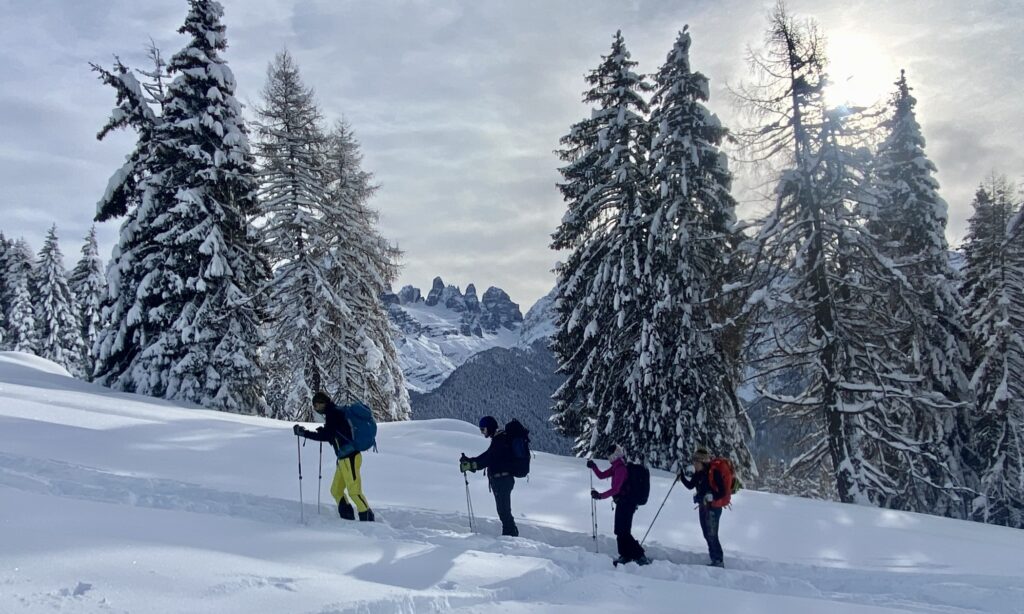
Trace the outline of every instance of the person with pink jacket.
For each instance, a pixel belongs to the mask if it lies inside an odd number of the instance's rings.
[[[591,497],[596,500],[611,498],[615,504],[614,531],[616,537],[619,556],[612,564],[617,565],[634,561],[639,565],[646,565],[651,562],[646,556],[643,548],[631,534],[633,518],[638,506],[628,495],[629,488],[625,488],[629,475],[626,463],[626,450],[621,446],[615,443],[609,451],[610,467],[606,470],[599,470],[593,460],[588,460],[587,465],[599,479],[611,478],[611,487],[604,493],[591,489]]]

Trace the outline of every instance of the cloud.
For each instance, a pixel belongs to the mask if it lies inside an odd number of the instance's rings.
[[[385,234],[406,250],[400,283],[426,287],[437,274],[452,283],[501,286],[526,308],[555,282],[550,270],[559,256],[548,249],[549,237],[565,210],[557,189],[559,161],[553,152],[570,125],[589,114],[580,100],[586,73],[597,65],[619,27],[641,71],[653,72],[663,61],[679,30],[688,22],[694,39],[692,64],[712,79],[712,108],[729,127],[742,124],[725,87],[746,78],[745,47],[759,46],[771,0],[636,1],[594,0],[491,2],[442,0],[291,0],[224,0],[230,47],[226,56],[239,84],[238,98],[249,105],[257,102],[268,61],[285,46],[291,51],[329,118],[346,117],[362,143],[366,166],[383,186],[374,201]],[[184,0],[77,2],[40,0],[32,3],[0,2],[0,79],[6,85],[0,99],[0,204],[7,214],[0,228],[9,236],[25,235],[37,249],[49,224],[57,221],[68,259],[78,258],[77,244],[91,223],[97,198],[131,146],[131,135],[118,135],[98,144],[94,137],[113,105],[112,93],[88,71],[87,61],[108,63],[115,53],[134,65],[145,66],[144,46],[151,35],[169,56],[184,42],[175,32],[187,10]],[[790,0],[793,13],[816,17],[825,32],[868,32],[886,56],[907,70],[919,101],[919,115],[950,211],[950,239],[961,237],[975,185],[993,168],[1014,176],[1024,172],[1024,127],[1016,100],[1024,89],[1024,11],[1019,3],[992,0],[883,3],[851,0]],[[100,226],[101,249],[108,253],[118,232],[116,222]]]

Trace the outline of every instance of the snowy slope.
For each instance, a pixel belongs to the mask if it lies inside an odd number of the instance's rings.
[[[521,326],[519,345],[523,347],[530,347],[538,341],[546,341],[556,332],[556,315],[554,308],[557,288],[553,288],[548,294],[540,298],[528,311]]]
[[[448,420],[381,425],[380,454],[367,454],[364,465],[366,492],[383,522],[370,525],[339,521],[328,504],[317,515],[317,448],[314,442],[302,449],[306,524],[299,524],[296,441],[287,423],[194,409],[101,389],[69,378],[35,360],[9,354],[0,356],[0,612],[321,612],[716,612],[857,613],[880,612],[1024,612],[1024,532],[939,518],[749,492],[740,493],[722,523],[728,570],[708,569],[689,496],[677,486],[648,541],[654,565],[612,569],[611,506],[599,505],[600,554],[594,554],[590,531],[589,481],[581,460],[538,453],[530,481],[517,484],[513,499],[523,538],[500,538],[484,477],[471,475],[472,496],[481,525],[478,535],[466,531],[464,484],[454,465],[460,452],[477,453],[485,443],[470,425]],[[656,474],[650,504],[638,513],[637,528],[647,527],[671,481]]]
[[[519,339],[518,327],[512,329],[503,327],[493,332],[484,332],[480,335],[462,334],[458,328],[462,314],[440,305],[430,306],[420,303],[401,306],[402,311],[415,322],[416,331],[404,333],[395,343],[408,388],[420,392],[430,390],[441,384],[455,369],[476,353],[495,347],[507,348],[515,345]]]
[[[499,288],[489,287],[481,299],[477,297],[474,285],[470,283],[464,294],[457,286],[447,285],[439,277],[434,279],[432,289],[424,300],[418,288],[406,286],[398,293],[385,296],[390,318],[397,330],[396,346],[407,387],[414,392],[425,392],[437,387],[458,367],[475,354],[495,347],[508,348],[519,343],[523,317],[518,306]]]

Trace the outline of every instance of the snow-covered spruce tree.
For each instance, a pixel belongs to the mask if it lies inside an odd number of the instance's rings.
[[[84,344],[80,334],[80,320],[75,299],[70,289],[54,224],[49,230],[37,260],[38,264],[34,272],[34,284],[36,291],[35,311],[39,336],[38,355],[64,367],[74,376],[81,378]]]
[[[93,226],[86,237],[81,252],[81,257],[72,271],[69,280],[69,286],[73,294],[81,325],[80,329],[82,341],[82,358],[83,376],[87,379],[92,379],[95,366],[95,347],[101,330],[101,310],[107,287],[103,262],[98,252],[95,227]]]
[[[818,430],[816,435],[790,470],[816,472],[824,462],[834,471],[840,501],[912,508],[914,502],[899,488],[909,480],[929,480],[929,474],[916,469],[923,462],[938,463],[927,442],[916,441],[903,432],[915,391],[916,376],[903,372],[896,340],[906,334],[905,325],[890,308],[886,289],[904,281],[863,226],[863,203],[868,201],[866,175],[870,160],[864,149],[855,147],[857,118],[846,111],[827,111],[822,97],[826,82],[823,42],[813,22],[797,23],[780,4],[771,17],[766,51],[754,58],[763,81],[741,89],[741,95],[766,123],[745,133],[749,150],[760,158],[782,160],[786,166],[779,176],[774,209],[762,221],[753,242],[756,255],[748,307],[758,316],[751,326],[756,358],[752,363],[762,378],[777,372],[798,373],[806,386],[793,396],[764,391],[765,396]],[[939,403],[932,399],[916,399],[922,403]]]
[[[332,311],[327,305],[343,302],[327,279],[328,253],[336,234],[325,214],[327,178],[324,155],[325,138],[320,123],[322,118],[312,90],[303,84],[298,67],[286,51],[278,54],[270,65],[257,114],[255,151],[259,167],[259,198],[261,234],[265,252],[274,272],[268,292],[267,344],[265,350],[268,378],[268,401],[272,416],[284,419],[310,419],[309,398],[329,381],[328,368],[333,359],[337,343],[327,336]]]
[[[7,264],[6,277],[7,282],[8,310],[6,314],[6,331],[5,338],[7,346],[12,351],[36,353],[39,347],[39,337],[34,310],[36,300],[33,283],[35,269],[32,252],[25,239],[19,239],[11,246],[6,255]]]
[[[118,89],[118,106],[106,130],[129,125],[141,131],[139,142],[125,167],[114,176],[100,207],[122,213],[128,204],[138,208],[122,227],[122,234],[146,233],[142,241],[132,235],[115,255],[111,270],[122,279],[111,279],[111,327],[102,340],[96,379],[110,386],[236,412],[264,413],[263,373],[259,358],[259,287],[269,276],[269,269],[259,253],[257,235],[248,220],[257,213],[255,175],[240,106],[234,96],[235,80],[220,53],[227,47],[220,4],[212,0],[190,0],[190,12],[179,32],[190,36],[190,42],[166,64],[170,81],[157,101],[159,116],[149,106],[154,97],[152,88],[146,94],[121,71],[100,75]]]
[[[8,265],[8,254],[12,248],[14,243],[6,238],[4,234],[0,230],[0,315],[6,314],[9,302],[8,295],[8,285],[7,281],[8,277],[7,271]]]
[[[676,469],[676,461],[687,461],[698,446],[706,445],[716,453],[730,458],[739,471],[749,474],[754,465],[744,442],[752,434],[736,393],[736,374],[728,361],[716,320],[727,273],[735,204],[730,192],[732,178],[725,155],[719,148],[727,131],[704,105],[709,96],[708,78],[690,68],[689,53],[692,38],[685,27],[655,78],[656,88],[651,105],[652,143],[650,157],[651,179],[654,207],[648,223],[649,247],[642,274],[644,311],[640,346],[641,381],[631,381],[647,415],[628,416],[634,420],[627,428],[629,449],[644,453],[645,459],[655,466]]]
[[[595,105],[589,118],[575,124],[561,142],[560,158],[567,163],[560,171],[565,181],[558,185],[568,208],[552,238],[552,249],[569,251],[567,260],[556,267],[556,327],[551,346],[567,379],[554,395],[553,422],[560,432],[576,440],[575,449],[579,454],[605,450],[611,441],[627,441],[629,430],[639,424],[648,411],[637,392],[644,383],[639,356],[644,305],[641,274],[647,247],[645,218],[650,215],[651,201],[646,165],[649,146],[649,129],[644,117],[649,107],[643,96],[653,86],[633,69],[637,63],[631,60],[620,31],[615,34],[610,54],[586,77],[591,89],[584,94],[584,102]]]
[[[151,288],[164,259],[160,253],[166,240],[156,222],[163,213],[158,196],[164,189],[164,166],[158,155],[158,134],[162,124],[163,98],[151,97],[152,88],[144,88],[131,70],[118,60],[111,71],[92,64],[101,81],[116,90],[116,105],[108,121],[96,136],[100,141],[117,129],[131,129],[137,133],[136,143],[123,165],[110,178],[105,192],[98,202],[96,220],[105,221],[123,217],[118,242],[115,246],[107,270],[107,288],[101,311],[101,330],[93,349],[95,362],[93,372],[94,380],[109,387],[156,396],[163,395],[166,389],[164,371],[170,367],[162,364],[157,371],[140,359],[166,324],[161,318],[161,296]]]
[[[7,350],[6,335],[7,328],[6,319],[6,314],[8,313],[10,289],[9,287],[7,270],[8,266],[8,254],[13,246],[13,242],[8,240],[0,230],[0,350]]]
[[[881,250],[907,282],[891,286],[890,306],[908,327],[897,345],[907,373],[914,373],[920,381],[905,385],[917,388],[905,429],[907,437],[932,444],[939,463],[926,463],[914,469],[929,479],[910,479],[899,487],[916,500],[912,508],[955,517],[965,517],[967,498],[955,488],[969,483],[963,461],[969,428],[968,415],[971,398],[966,371],[968,364],[967,329],[964,304],[958,293],[959,276],[950,264],[945,231],[949,209],[938,193],[938,184],[932,175],[937,171],[924,152],[925,141],[914,113],[916,102],[902,70],[892,102],[892,114],[884,124],[886,135],[876,154],[873,181],[877,202],[867,226],[879,241]],[[926,403],[918,402],[919,397],[931,399]]]
[[[1024,205],[1013,203],[1013,189],[1004,178],[993,177],[977,192],[969,232],[964,247],[966,262],[963,289],[970,312],[973,367],[971,383],[977,398],[972,447],[977,459],[979,497],[973,502],[972,517],[978,521],[1024,528],[1024,368]]]
[[[326,152],[327,168],[330,180],[326,194],[331,222],[335,228],[336,238],[329,255],[330,266],[327,279],[343,301],[349,315],[345,317],[342,309],[335,309],[329,338],[337,343],[335,348],[337,360],[332,366],[332,380],[328,386],[340,398],[356,398],[368,403],[379,420],[408,420],[411,415],[410,403],[394,340],[393,327],[381,298],[396,280],[401,252],[378,233],[378,213],[368,207],[368,201],[377,190],[372,174],[363,169],[359,144],[349,126],[343,121],[338,121],[329,134]]]

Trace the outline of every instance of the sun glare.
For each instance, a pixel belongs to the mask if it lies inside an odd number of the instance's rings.
[[[826,102],[831,106],[867,106],[885,99],[894,88],[893,84],[899,76],[899,70],[892,58],[885,53],[878,41],[869,36],[860,33],[840,31],[830,34],[828,42],[828,51],[830,83],[825,91]]]

